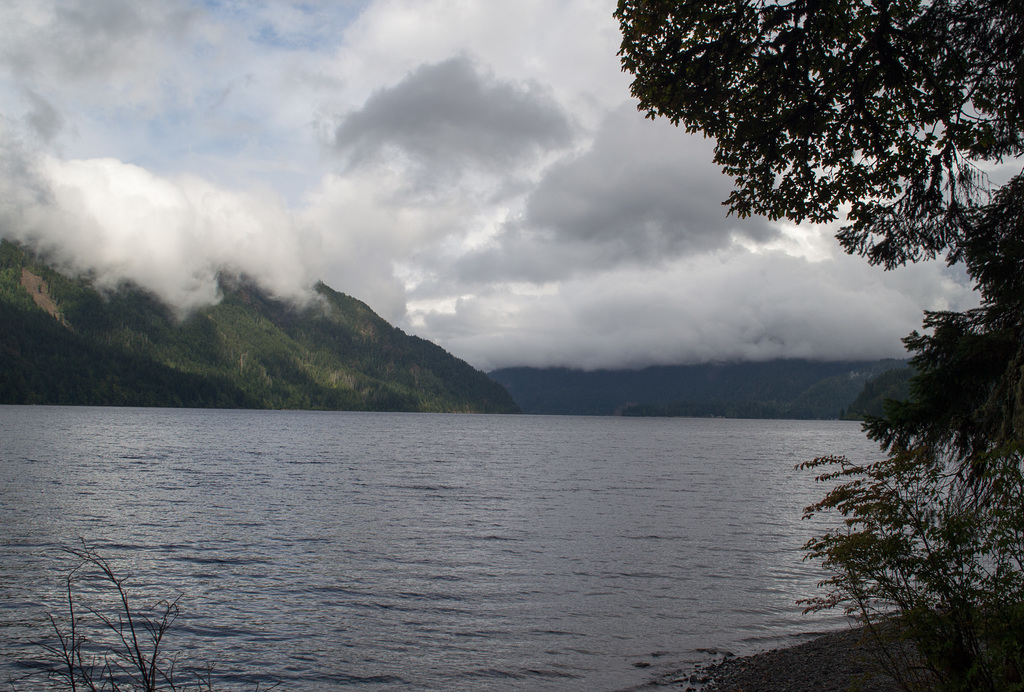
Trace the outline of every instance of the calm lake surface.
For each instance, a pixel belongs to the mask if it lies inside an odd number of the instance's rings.
[[[28,643],[46,635],[46,611],[61,613],[63,576],[71,564],[60,550],[84,540],[131,574],[142,601],[182,594],[180,617],[166,645],[192,663],[212,663],[220,682],[235,690],[279,680],[281,690],[317,690],[353,686],[364,690],[624,689],[703,658],[702,648],[720,648],[742,653],[791,641],[798,635],[843,626],[838,615],[804,616],[795,599],[812,594],[822,574],[802,560],[801,545],[823,525],[801,520],[801,509],[824,494],[808,472],[794,470],[795,463],[832,452],[863,460],[878,456],[856,423],[834,422],[36,407],[0,407],[0,690],[39,652]]]

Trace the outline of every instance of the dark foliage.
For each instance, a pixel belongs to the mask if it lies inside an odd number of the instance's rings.
[[[910,396],[909,382],[914,373],[913,369],[909,367],[900,367],[880,374],[866,382],[862,391],[849,405],[843,417],[852,420],[864,420],[870,417],[881,418],[884,414],[884,408],[886,400],[901,401],[907,400]]]
[[[976,168],[980,163],[1009,162],[1016,168],[1024,150],[1024,4],[1019,0],[766,1],[620,0],[617,14],[623,28],[622,65],[634,74],[633,91],[650,117],[661,115],[717,139],[716,158],[738,185],[728,202],[733,212],[829,222],[848,203],[850,223],[837,236],[845,248],[887,268],[944,254],[949,263],[963,263],[982,298],[981,307],[965,312],[926,312],[924,328],[905,339],[914,371],[907,400],[887,402],[883,417],[870,418],[865,428],[888,456],[863,467],[836,456],[813,461],[832,490],[807,511],[838,513],[844,525],[807,544],[809,554],[834,571],[815,607],[843,606],[861,615],[878,636],[913,641],[915,656],[892,667],[907,689],[1024,690],[1024,511],[1024,173],[996,186]]]
[[[884,2],[706,0],[620,0],[616,14],[622,26],[621,64],[634,76],[631,90],[650,117],[660,116],[716,139],[715,159],[737,184],[727,203],[734,212],[820,222],[836,220],[840,207],[849,203],[851,224],[838,235],[844,246],[888,267],[949,251],[957,259],[973,228],[973,212],[987,201],[987,180],[971,162],[1019,156],[1024,150],[1024,63],[1024,6],[1017,0],[891,0]]]
[[[982,297],[982,307],[962,313],[948,312],[927,313],[924,326],[932,333],[914,333],[904,341],[915,356],[911,361],[918,373],[911,382],[911,400],[890,405],[886,410],[886,418],[871,420],[868,433],[893,452],[926,446],[934,454],[952,457],[963,468],[977,473],[995,450],[1024,441],[1024,279],[1020,274],[1024,263],[1024,179],[1018,177],[998,192],[993,203],[979,213],[979,222],[964,249],[965,263]]]

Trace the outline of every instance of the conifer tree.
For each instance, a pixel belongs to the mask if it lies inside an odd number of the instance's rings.
[[[811,222],[848,221],[836,236],[845,249],[887,269],[930,258],[964,266],[982,300],[976,310],[925,313],[924,328],[904,339],[916,371],[907,401],[887,404],[884,417],[870,420],[865,427],[887,456],[863,467],[838,456],[819,459],[805,466],[827,469],[822,477],[840,484],[807,512],[833,511],[845,518],[843,526],[808,543],[808,552],[832,571],[828,594],[812,602],[812,607],[847,606],[877,632],[914,640],[914,661],[892,661],[892,670],[908,688],[921,685],[960,690],[1020,690],[1024,671],[1024,270],[1024,1],[1009,0],[620,0],[616,13],[623,34],[620,55],[641,110],[716,140],[715,160],[736,184],[726,203],[732,213]],[[994,182],[987,173],[1000,164],[1011,170],[1006,183]]]

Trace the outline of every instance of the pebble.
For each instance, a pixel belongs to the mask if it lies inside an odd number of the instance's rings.
[[[825,635],[796,646],[773,650],[751,656],[729,659],[708,669],[710,683],[700,692],[847,692],[855,683],[861,692],[898,692],[900,687],[880,670],[871,658],[858,630],[848,630]]]
[[[730,653],[710,650],[700,651],[712,657],[710,664],[665,675],[637,689],[667,688],[685,692],[848,692],[852,687],[863,692],[898,692],[902,689],[878,668],[869,654],[870,646],[863,643],[860,631],[853,629],[823,635],[796,646],[777,649],[749,656],[737,657]]]

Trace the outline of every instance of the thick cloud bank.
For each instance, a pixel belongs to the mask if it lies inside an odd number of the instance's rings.
[[[142,168],[111,159],[61,160],[46,156],[21,163],[25,177],[4,179],[0,213],[5,237],[33,246],[69,272],[93,275],[100,286],[112,288],[127,280],[152,291],[181,312],[218,301],[218,276],[223,272],[256,277],[276,295],[301,300],[313,282],[301,232],[286,207],[275,196],[225,191],[196,176],[182,176],[173,180],[160,178]]]
[[[912,267],[894,280],[854,258],[844,257],[817,262],[779,252],[764,254],[732,249],[697,258],[680,258],[658,267],[628,266],[604,273],[599,281],[581,276],[551,285],[550,291],[524,292],[511,306],[503,289],[461,300],[455,311],[431,313],[427,318],[429,330],[471,360],[495,366],[569,364],[587,369],[780,358],[853,359],[902,356],[899,341],[920,318],[920,305],[939,295],[962,295],[966,292],[958,282],[929,267]]]
[[[336,130],[334,144],[339,153],[358,162],[388,154],[407,157],[423,167],[425,175],[447,179],[461,169],[506,170],[528,154],[566,145],[571,138],[570,123],[551,98],[535,85],[518,86],[484,78],[464,56],[435,64],[422,66],[395,86],[374,93],[360,110],[347,115]]]
[[[0,236],[38,247],[70,271],[88,273],[108,287],[128,279],[151,290],[182,312],[217,299],[217,277],[223,272],[251,275],[280,297],[301,300],[317,278],[366,301],[389,321],[442,345],[480,367],[565,365],[591,368],[787,357],[868,358],[901,355],[900,339],[920,324],[921,310],[965,307],[975,300],[963,275],[934,262],[886,273],[840,253],[829,228],[735,219],[721,207],[731,184],[710,162],[714,143],[637,114],[616,57],[619,35],[606,0],[459,2],[452,0],[365,0],[239,5],[231,3],[9,0],[0,11]]]

